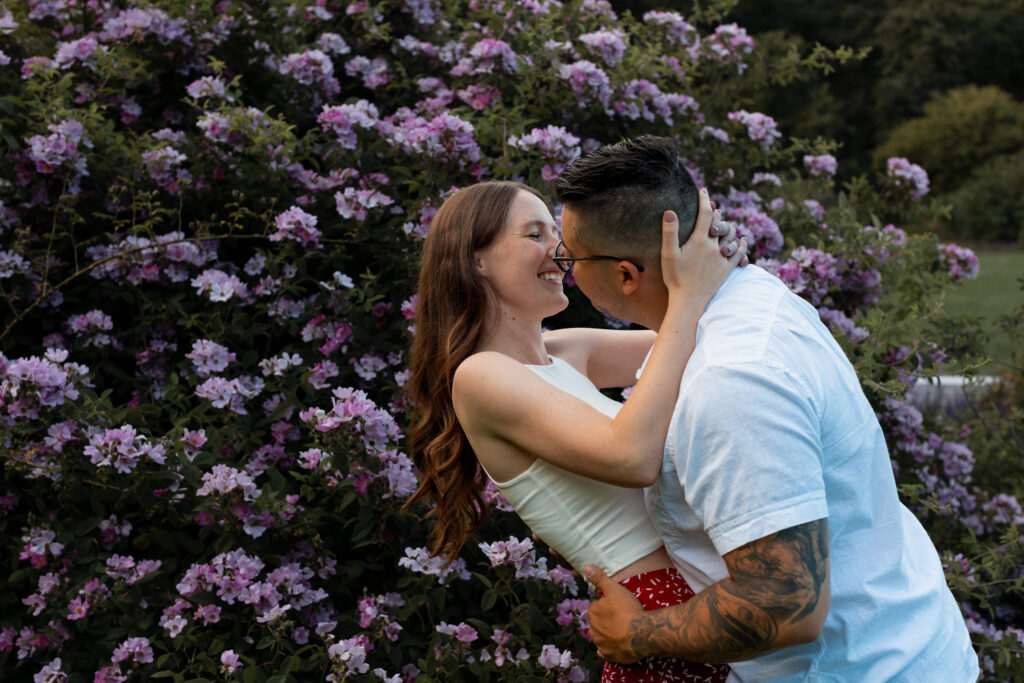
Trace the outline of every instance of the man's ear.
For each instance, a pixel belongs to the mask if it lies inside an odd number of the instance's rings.
[[[628,261],[620,261],[617,265],[616,275],[617,279],[617,283],[622,293],[627,296],[634,294],[641,287],[641,274],[636,265]]]

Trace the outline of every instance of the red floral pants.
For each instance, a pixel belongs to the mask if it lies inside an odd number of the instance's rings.
[[[630,665],[623,665],[606,662],[601,679],[602,683],[650,683],[673,682],[698,683],[724,683],[729,673],[729,666],[692,662],[680,659],[651,657]],[[634,594],[647,611],[682,603],[695,595],[683,577],[673,566],[636,575],[619,582]]]

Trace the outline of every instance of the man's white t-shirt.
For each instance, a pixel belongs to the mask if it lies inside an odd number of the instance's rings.
[[[671,556],[696,592],[728,576],[722,556],[745,544],[790,527],[827,517],[830,537],[831,607],[821,636],[813,643],[781,649],[734,665],[731,680],[921,681],[976,681],[979,669],[961,613],[945,582],[938,554],[919,521],[900,503],[883,434],[850,363],[814,309],[761,267],[751,266],[735,270],[714,296],[698,325],[697,344],[683,376],[680,394],[669,432],[659,481],[644,492],[649,513]]]

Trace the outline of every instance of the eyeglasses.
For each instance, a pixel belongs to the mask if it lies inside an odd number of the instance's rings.
[[[552,259],[563,273],[568,274],[572,272],[576,261],[599,260],[625,261],[630,263],[636,267],[639,272],[643,272],[645,267],[629,259],[613,256],[599,255],[584,257],[573,257],[563,241],[560,241],[556,248],[555,253]]]

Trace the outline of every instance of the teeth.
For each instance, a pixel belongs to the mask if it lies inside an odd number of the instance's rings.
[[[555,273],[544,273],[538,276],[541,280],[551,281],[561,281],[563,277],[559,274]]]

